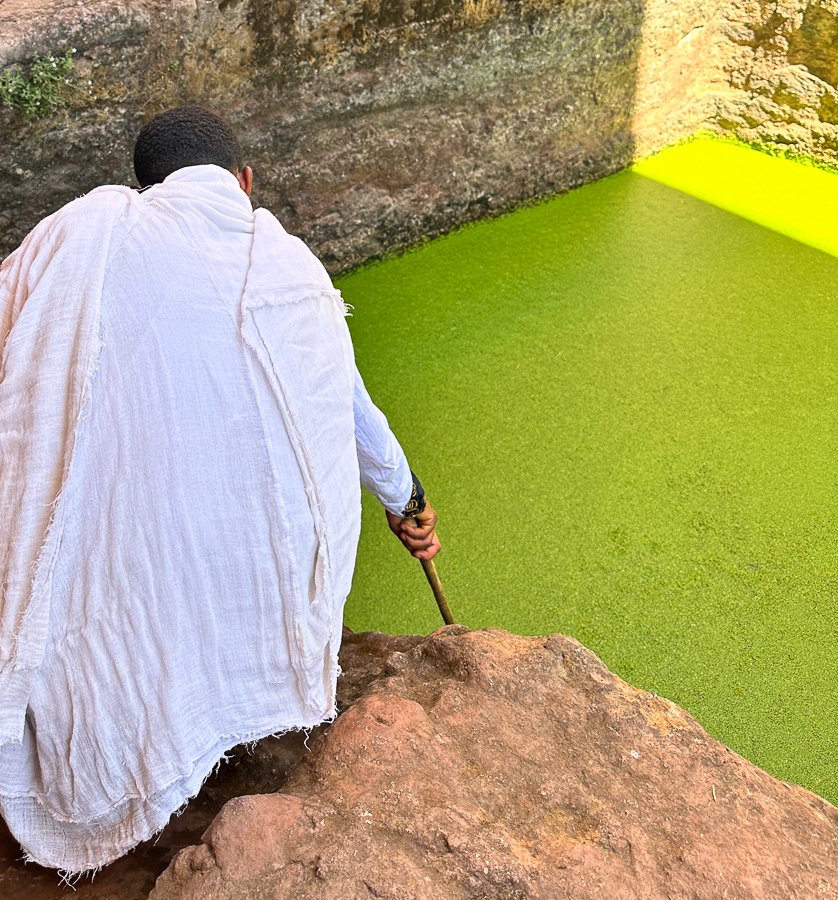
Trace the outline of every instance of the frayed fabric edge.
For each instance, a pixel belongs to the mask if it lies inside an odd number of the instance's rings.
[[[34,855],[22,845],[23,859],[27,864],[31,863],[57,871],[61,884],[74,889],[75,884],[88,877],[92,880],[99,871],[132,852],[141,843],[158,839],[173,818],[182,815],[189,803],[196,798],[208,780],[218,772],[223,762],[229,761],[229,751],[240,745],[250,745],[254,747],[259,742],[268,738],[280,738],[288,733],[306,732],[305,748],[310,751],[308,740],[313,730],[321,725],[334,723],[339,714],[335,704],[330,713],[317,722],[307,725],[291,725],[280,729],[263,732],[259,731],[235,739],[228,743],[206,773],[202,777],[196,789],[187,795],[167,816],[163,824],[140,837],[134,836],[126,847],[98,864],[76,869],[47,862]],[[160,792],[167,790],[172,785],[166,785]]]

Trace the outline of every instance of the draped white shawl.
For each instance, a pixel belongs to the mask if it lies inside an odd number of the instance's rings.
[[[291,728],[310,727],[333,716],[342,611],[350,586],[360,524],[359,477],[395,512],[407,501],[411,478],[402,452],[357,376],[342,303],[321,264],[266,211],[254,212],[232,175],[214,166],[183,169],[143,194],[119,187],[101,187],[42,222],[0,269],[0,337],[5,336],[0,381],[0,811],[32,860],[74,872],[104,865],[156,832],[199,786],[226,749],[238,743]]]

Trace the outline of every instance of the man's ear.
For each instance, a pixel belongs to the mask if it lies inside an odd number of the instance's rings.
[[[236,175],[238,181],[242,189],[249,198],[251,194],[253,174],[251,166],[244,166]]]

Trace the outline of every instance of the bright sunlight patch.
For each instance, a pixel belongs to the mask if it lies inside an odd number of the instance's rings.
[[[756,152],[749,148],[732,142],[707,138],[700,138],[685,144],[674,147],[633,165],[633,171],[823,251],[838,257],[838,229],[834,226],[838,206],[838,176],[808,164]]]

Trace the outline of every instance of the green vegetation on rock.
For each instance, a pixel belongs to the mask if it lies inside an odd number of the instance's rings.
[[[66,104],[64,88],[71,83],[69,76],[73,68],[73,50],[69,49],[61,56],[48,55],[37,57],[26,67],[14,66],[0,72],[0,98],[5,106],[11,107],[23,120],[28,121],[49,115]]]
[[[596,651],[618,675],[682,704],[714,735],[771,772],[838,801],[834,749],[838,742],[838,657],[835,652],[838,452],[838,321],[835,306],[838,259],[633,172],[625,172],[504,218],[474,226],[393,260],[357,271],[338,282],[355,311],[351,323],[359,365],[373,395],[388,414],[441,516],[442,553],[437,562],[456,617],[470,627],[498,626],[525,633],[568,632]],[[441,622],[419,566],[393,540],[374,501],[366,497],[364,533],[346,622],[353,628],[406,632],[435,628]],[[780,161],[752,153],[764,196],[771,198]],[[726,180],[728,173],[704,169],[705,180]]]

